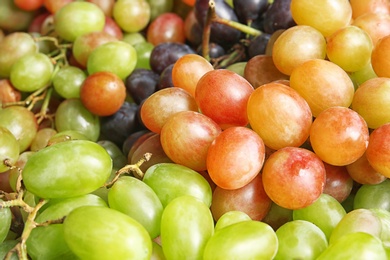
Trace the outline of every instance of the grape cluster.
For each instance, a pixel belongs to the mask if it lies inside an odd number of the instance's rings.
[[[0,259],[323,259],[389,259],[390,255],[390,46],[390,4],[387,0],[35,0],[0,0]]]

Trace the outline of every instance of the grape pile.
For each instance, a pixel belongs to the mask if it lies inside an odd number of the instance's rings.
[[[269,259],[390,259],[390,2],[385,0],[108,0],[0,0],[0,259]]]

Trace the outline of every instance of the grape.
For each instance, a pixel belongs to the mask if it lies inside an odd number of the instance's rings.
[[[56,131],[61,132],[67,130],[74,130],[79,132],[85,136],[91,141],[95,141],[98,139],[100,130],[100,121],[99,117],[93,114],[84,107],[80,99],[67,99],[62,101],[57,110],[55,115],[55,119]]]
[[[266,48],[267,45],[271,36],[272,35],[267,33],[263,33],[251,40],[248,47],[248,54],[249,58],[252,58],[258,55],[262,55],[265,54]]]
[[[354,87],[353,83],[346,72],[337,65],[329,61],[320,59],[313,59],[305,62],[294,69],[290,76],[290,86],[295,90],[306,100],[310,107],[314,117],[316,117],[325,109],[336,106],[349,107],[352,103],[354,92]]]
[[[300,25],[298,26],[294,26],[282,32],[278,38],[274,42],[272,50],[272,56],[275,66],[283,73],[291,76],[292,70],[306,61],[314,59],[324,59],[326,55],[326,41],[322,34],[315,28],[305,25]]]
[[[309,136],[310,129],[312,124],[312,114],[308,104],[294,89],[279,83],[268,83],[256,88],[249,98],[247,105],[248,120],[252,128],[263,140],[265,145],[276,150],[285,147],[292,146],[296,147],[300,146],[306,141]],[[277,131],[278,135],[274,135],[275,131]]]
[[[304,208],[293,210],[293,220],[303,220],[308,221],[314,224],[320,228],[326,237],[328,241],[335,227],[346,214],[345,210],[342,206],[336,199],[329,195],[323,193],[317,200],[310,205]]]
[[[195,97],[195,93],[197,86],[198,81],[199,83],[200,78],[208,72],[214,70],[213,66],[206,59],[199,55],[195,54],[186,54],[179,58],[174,64],[172,70],[172,81],[174,86],[184,89],[194,97]],[[186,77],[181,76],[186,74]]]
[[[191,9],[188,13],[184,20],[184,31],[186,40],[194,46],[198,46],[201,43],[202,39],[202,28],[195,15],[194,9]]]
[[[44,5],[45,7],[50,13],[54,14],[64,6],[74,1],[72,0],[44,0]]]
[[[144,129],[142,130],[140,130],[133,133],[128,136],[123,143],[122,147],[122,151],[125,156],[128,156],[130,151],[131,150],[133,145],[145,134],[153,134],[149,131]]]
[[[122,40],[123,37],[123,33],[121,29],[117,23],[110,17],[106,16],[105,19],[105,25],[103,29],[103,31],[104,31],[113,36],[119,40]]]
[[[296,25],[295,21],[294,21],[290,10],[291,0],[274,0],[268,9],[265,11],[263,19],[264,21],[264,31],[271,34],[280,29],[287,29],[291,27]]]
[[[137,55],[137,63],[135,68],[137,69],[138,68],[151,69],[150,64],[150,58],[152,50],[153,50],[154,46],[152,43],[148,42],[145,41],[145,42],[138,43],[134,45]]]
[[[94,142],[83,140],[73,140],[58,143],[47,147],[37,152],[29,158],[22,172],[23,182],[27,189],[36,195],[43,198],[64,198],[86,194],[95,190],[104,184],[111,173],[112,167],[112,159],[104,148]],[[47,178],[50,178],[50,182],[47,182]]]
[[[21,100],[21,92],[13,87],[9,79],[0,79],[0,102],[3,104],[5,104],[9,102],[17,102]]]
[[[240,223],[239,222],[252,220],[249,215],[241,211],[236,210],[232,210],[225,213],[219,218],[215,225],[215,231],[217,231],[221,229],[236,223]]]
[[[217,136],[208,149],[207,156],[207,170],[213,182],[219,187],[230,190],[241,188],[251,182],[259,173],[263,166],[265,155],[265,148],[263,140],[251,129],[244,127],[230,127]]]
[[[143,123],[149,130],[156,133],[160,133],[162,128],[170,116],[178,112],[183,111],[198,111],[198,107],[194,98],[188,92],[181,88],[174,87],[172,88],[168,88],[162,89],[156,92],[149,97],[145,100],[141,107],[140,115]]]
[[[26,30],[33,19],[36,12],[31,12],[22,10],[15,5],[13,0],[4,0],[1,5],[0,14],[0,28],[6,31],[11,32],[22,31]]]
[[[280,206],[289,209],[298,209],[306,207],[310,205],[319,198],[323,191],[326,180],[326,174],[324,164],[316,154],[304,148],[292,147],[285,147],[271,154],[265,162],[262,172],[262,176],[264,188],[271,200]]]
[[[166,13],[172,11],[173,7],[174,3],[175,4],[173,0],[157,0],[151,1],[153,0],[147,0],[148,4],[149,3],[151,11],[151,18],[150,16],[151,21],[155,19],[161,14]]]
[[[118,40],[113,36],[103,31],[94,31],[92,32],[86,33],[77,37],[74,41],[72,47],[72,52],[77,62],[84,67],[88,66],[87,65],[88,58],[90,54],[93,50],[99,46],[109,42]]]
[[[370,62],[371,58],[371,54],[373,47],[371,39],[369,35],[363,30],[358,27],[354,26],[347,26],[338,30],[327,38],[326,52],[329,60],[338,65],[346,71],[351,72],[357,71],[362,69]]]
[[[347,235],[327,248],[322,253],[317,259],[319,260],[340,258],[341,259],[362,259],[360,260],[369,259],[383,259],[383,260],[387,259],[386,253],[381,241],[377,238],[372,235],[362,232],[355,232]]]
[[[390,67],[390,64],[388,60],[390,53],[388,50],[390,45],[390,36],[386,36],[380,39],[379,39],[377,43],[376,43],[371,55],[371,63],[374,71],[378,77],[390,77],[390,73],[388,71]]]
[[[358,17],[352,21],[351,25],[356,26],[362,29],[367,32],[370,36],[374,47],[380,39],[390,34],[390,16],[389,14],[379,13],[368,13]]]
[[[87,66],[88,73],[92,74],[96,72],[111,72],[117,75],[119,78],[124,79],[132,73],[136,65],[137,61],[137,55],[136,51],[133,46],[125,42],[121,41],[111,41],[97,47],[92,51],[88,57]]]
[[[97,259],[107,259],[111,258],[120,259],[150,259],[152,248],[152,243],[149,235],[142,225],[130,217],[118,211],[106,207],[92,206],[82,206],[72,211],[67,217],[64,222],[64,234],[65,240],[74,254],[80,258]]]
[[[166,42],[174,42],[185,43],[184,21],[179,15],[175,13],[168,12],[158,15],[149,25],[146,33],[147,41],[151,43],[155,46],[161,43]]]
[[[336,243],[343,237],[349,234],[358,232],[362,232],[367,233],[376,237],[380,238],[382,230],[382,225],[381,221],[377,216],[375,212],[368,209],[354,209],[345,215],[334,228],[329,239],[329,244],[331,245]]]
[[[369,13],[383,13],[390,14],[390,9],[389,2],[386,0],[350,0],[350,4],[352,9],[352,18],[355,19],[364,14]]]
[[[73,42],[77,37],[90,32],[97,31],[102,31],[104,27],[105,21],[105,16],[102,10],[96,5],[89,2],[77,2],[71,2],[67,4],[62,7],[55,13],[54,18],[55,32],[62,38],[68,41]]]
[[[361,84],[362,84],[366,81],[373,78],[376,78],[377,76],[373,70],[371,62],[369,62],[364,68],[358,71],[349,73],[349,75],[353,82],[356,90]]]
[[[141,104],[141,102],[154,93],[156,90],[159,79],[159,75],[153,71],[149,69],[143,68],[138,68],[133,71],[125,80],[125,85],[128,92],[136,104]]]
[[[331,196],[341,203],[350,195],[353,187],[354,179],[350,175],[347,166],[337,166],[331,165],[327,163],[324,163],[325,168],[326,172],[326,182],[323,193],[327,194]]]
[[[157,90],[162,90],[160,89],[172,87],[174,86],[172,78],[172,71],[174,64],[174,63],[169,65],[161,72],[159,81],[157,86]]]
[[[152,246],[153,246],[152,250],[152,254],[150,259],[153,260],[164,260],[166,259],[163,251],[161,245],[154,241],[152,241]]]
[[[23,10],[28,11],[33,11],[38,9],[43,6],[43,1],[45,0],[28,0],[30,1],[22,0],[15,0],[14,2],[17,7]]]
[[[161,216],[163,211],[163,207],[156,193],[145,183],[133,177],[124,176],[119,178],[109,190],[108,195],[109,206],[131,217],[141,223],[148,232],[151,238],[157,237],[160,233],[160,228]]]
[[[242,23],[249,24],[260,17],[262,13],[266,11],[268,7],[268,1],[262,0],[246,0],[242,1],[238,0],[233,0],[233,5],[235,13],[236,11],[237,16]]]
[[[380,173],[388,178],[390,175],[390,170],[388,166],[389,151],[390,141],[390,122],[381,126],[376,129],[370,134],[368,146],[366,151],[366,155],[369,162],[373,169]]]
[[[128,160],[132,160],[131,159],[134,153],[144,141],[145,141],[150,137],[155,135],[156,134],[147,130],[146,131],[142,131],[142,134],[136,137],[134,138],[136,138],[133,142],[129,148],[129,150],[127,154],[128,158]],[[135,134],[139,132],[134,133]]]
[[[13,86],[17,89],[24,92],[32,92],[44,87],[48,85],[51,80],[54,67],[49,57],[42,53],[36,53],[27,55],[17,60],[12,67],[10,73],[10,79]]]
[[[18,60],[22,57],[29,54],[33,54],[37,52],[38,48],[32,36],[25,32],[15,32],[7,35],[0,42],[0,77],[9,77],[12,65]],[[11,1],[13,0],[6,0]]]
[[[19,152],[23,152],[29,148],[38,130],[38,126],[36,118],[32,112],[26,108],[21,106],[11,106],[0,110],[0,126],[7,128],[13,135],[18,141],[19,145]]]
[[[6,208],[0,208],[0,220],[2,224],[0,227],[0,244],[5,240],[9,231],[11,225],[12,219],[12,214],[10,208],[4,207]],[[0,202],[3,202],[2,198],[1,200],[0,198]]]
[[[119,146],[122,146],[123,143],[129,135],[138,130],[139,124],[137,118],[138,104],[132,103],[126,101],[116,113],[110,116],[104,117],[101,118],[101,135],[105,135],[105,138],[113,142]]]
[[[147,0],[120,0],[116,1],[113,7],[113,17],[122,30],[126,32],[138,32],[145,28],[148,24],[150,20],[151,16],[151,8]]]
[[[296,259],[316,259],[328,246],[328,242],[324,234],[321,229],[312,223],[308,221],[302,220],[293,220],[281,226],[276,232],[278,238],[279,244],[278,251],[274,259],[285,259],[289,258]]]
[[[212,22],[211,24],[210,37],[210,41],[226,46],[230,44],[238,42],[238,41],[241,36],[241,32],[238,30],[223,24]],[[232,21],[238,22],[238,18],[232,7],[228,5],[225,1],[221,0],[215,2],[215,12],[218,17],[226,19]],[[205,22],[206,18],[207,11],[209,7],[209,0],[199,0],[195,2],[194,9],[195,15],[199,23],[203,26]]]
[[[120,169],[126,165],[127,163],[127,158],[116,144],[111,141],[107,140],[99,140],[97,143],[106,149],[106,150],[112,159],[113,161],[113,169],[116,170]]]
[[[280,227],[286,223],[293,220],[293,210],[281,207],[275,203],[272,202],[269,210],[267,214],[261,221],[271,226],[275,231]]]
[[[244,69],[244,73],[243,77],[248,80],[255,89],[262,85],[278,80],[284,79],[288,79],[288,76],[282,73],[275,65],[273,61],[273,57],[271,55],[267,55],[261,54],[263,55],[257,55],[249,59]]]
[[[195,51],[191,47],[186,44],[180,43],[172,43],[166,42],[168,43],[162,43],[156,46],[153,50],[150,57],[150,63],[152,70],[156,72],[157,74],[161,74],[164,69],[168,66],[175,63],[179,58],[186,54],[190,54],[191,53],[195,54]]]
[[[152,155],[151,159],[146,162],[143,163],[140,167],[141,171],[145,172],[148,168],[158,163],[172,163],[172,161],[165,153],[161,145],[160,139],[160,135],[158,134],[154,134],[141,143],[134,151],[131,156],[128,160],[130,164],[135,164],[143,158],[146,153],[152,153]]]
[[[272,202],[266,193],[265,193],[261,174],[258,174],[252,181],[243,187],[238,189],[230,190],[223,189],[217,186],[214,190],[212,198],[211,210],[213,215],[214,219],[218,222],[221,217],[226,213],[230,211],[237,210],[245,213],[253,220],[261,221],[268,213]]]
[[[206,73],[201,77],[196,85],[195,94],[195,99],[202,113],[210,118],[215,122],[223,129],[234,126],[245,126],[248,124],[247,105],[248,100],[254,89],[252,85],[243,77],[231,71],[224,69],[218,69],[216,70],[212,70]]]
[[[375,170],[372,167],[369,162],[367,158],[366,153],[364,153],[361,157],[354,162],[350,164],[347,165],[346,168],[350,177],[356,182],[360,184],[378,184],[382,182],[387,179],[386,177]]]
[[[294,20],[298,25],[308,25],[313,27],[318,30],[326,37],[330,35],[339,29],[349,24],[351,20],[352,16],[352,9],[348,0],[323,0],[320,2],[315,2],[308,0],[291,0],[291,13]]]
[[[2,259],[6,259],[6,254],[20,242],[16,240],[6,240],[2,243],[0,243],[0,258]],[[19,258],[16,253],[13,253],[10,258],[10,260],[18,260]]]
[[[226,227],[214,233],[214,235],[208,241],[203,254],[203,259],[207,260],[212,259],[273,259],[277,253],[278,247],[278,239],[272,228],[268,225],[262,222],[250,220],[252,221],[243,221]]]
[[[146,42],[145,36],[143,34],[139,32],[129,33],[124,32],[124,34],[122,40],[123,41],[128,43],[134,46],[135,45],[138,43]]]
[[[354,203],[354,209],[362,208],[371,209],[375,208],[384,209],[390,212],[390,204],[388,203],[390,180],[388,178],[382,182],[377,184],[365,184],[360,187],[355,196]]]
[[[48,145],[49,141],[57,132],[55,129],[51,128],[41,128],[43,129],[39,129],[34,138],[31,144],[30,149],[32,151],[37,151],[41,149],[42,149]]]
[[[161,219],[161,240],[163,252],[167,259],[183,259],[189,257],[196,259],[201,259],[206,244],[214,232],[214,224],[211,212],[208,207],[201,201],[191,196],[181,196],[171,201],[164,209]]]
[[[368,145],[369,133],[367,125],[363,118],[356,112],[346,107],[331,107],[320,113],[313,123],[310,130],[310,143],[315,153],[325,162],[334,165],[342,166],[352,163],[361,157],[364,153]]]
[[[186,195],[192,196],[198,199],[209,207],[211,204],[212,194],[210,186],[205,178],[197,172],[182,165],[171,163],[158,163],[148,168],[144,176],[143,181],[152,188],[159,198],[163,206],[165,207],[173,200],[178,197]]]
[[[0,174],[10,169],[7,165],[3,164],[5,160],[8,160],[8,164],[11,166],[15,164],[19,156],[19,154],[20,150],[18,141],[15,137],[6,127],[0,126],[0,142],[1,146],[0,151]]]
[[[53,87],[60,96],[67,99],[70,98],[80,98],[80,89],[82,84],[87,76],[85,72],[79,68],[72,66],[64,66],[55,74],[52,80]]]
[[[173,162],[178,163],[197,171],[207,170],[206,161],[207,151],[212,142],[222,131],[218,124],[208,117],[200,113],[193,111],[182,111],[170,116],[162,128],[160,134],[162,147],[164,151]]]
[[[244,77],[244,71],[247,64],[248,63],[244,61],[242,62],[237,62],[226,67],[226,69],[234,72],[243,77]]]
[[[52,224],[47,226],[34,228],[31,233],[26,242],[28,253],[33,259],[46,258],[76,257],[70,250],[64,239],[63,226],[62,224]],[[67,215],[76,208],[86,205],[101,206],[107,207],[107,204],[102,199],[95,195],[88,194],[66,199],[54,199],[44,205],[44,209],[40,213],[36,220],[39,224],[46,221],[57,220]]]
[[[112,115],[118,111],[121,107],[125,101],[126,95],[126,88],[123,82],[116,74],[109,72],[102,71],[91,74],[86,78],[82,84],[80,91],[80,99],[83,105],[92,113],[99,116],[108,116]]]

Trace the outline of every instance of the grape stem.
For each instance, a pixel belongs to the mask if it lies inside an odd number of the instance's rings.
[[[127,173],[128,174],[131,172],[136,175],[137,178],[142,179],[144,176],[144,174],[140,168],[140,167],[144,162],[149,161],[152,155],[151,153],[145,153],[143,157],[136,163],[131,165],[127,165],[117,171],[115,177],[109,182],[104,185],[104,187],[109,188],[118,180],[120,176]]]

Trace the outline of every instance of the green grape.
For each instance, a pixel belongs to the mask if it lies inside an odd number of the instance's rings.
[[[38,49],[32,36],[25,32],[13,32],[4,37],[0,44],[0,76],[5,78],[9,77],[12,65],[23,56],[36,53]]]
[[[390,205],[389,201],[390,193],[390,180],[386,178],[386,180],[378,184],[373,185],[365,184],[360,187],[356,193],[354,201],[354,209],[363,208],[369,209],[374,208],[380,208],[385,210],[390,211]]]
[[[0,208],[0,224],[1,222],[0,229],[0,243],[2,243],[5,239],[6,238],[10,228],[12,220],[12,215],[11,211],[9,207]],[[4,201],[0,199],[0,203],[2,203]]]
[[[150,259],[152,252],[152,242],[148,233],[141,224],[125,214],[110,208],[95,206],[82,206],[72,211],[67,217],[64,222],[64,233],[65,241],[73,252],[81,259],[100,259],[104,260],[111,259],[135,259],[139,260],[146,259]]]
[[[53,78],[53,86],[57,93],[62,97],[67,99],[70,98],[80,98],[80,89],[83,82],[87,76],[85,72],[79,68],[72,66],[65,66],[58,71]]]
[[[310,205],[304,208],[293,211],[293,220],[305,220],[313,223],[319,227],[324,233],[329,240],[332,232],[335,227],[346,214],[345,210],[339,202],[334,198],[328,194],[322,193],[320,197],[316,201]]]
[[[145,28],[148,24],[150,20],[151,10],[150,6],[146,0],[120,0],[116,1],[113,7],[113,17],[121,29],[126,32],[138,32]]]
[[[339,259],[348,260],[346,259],[355,260],[368,260],[366,259],[384,260],[388,259],[384,248],[380,239],[370,234],[363,232],[355,232],[346,235],[323,251],[321,255],[316,260],[324,260]]]
[[[85,135],[75,130],[64,130],[53,135],[48,141],[48,145],[52,145],[52,144],[64,141],[71,140],[90,140]]]
[[[19,144],[14,135],[6,128],[2,126],[0,126],[0,174],[5,171],[9,170],[9,167],[3,163],[5,159],[10,160],[7,162],[11,165],[15,165],[16,162],[19,156]]]
[[[131,74],[135,67],[137,63],[137,53],[134,47],[126,42],[120,41],[114,41],[112,42],[108,42],[99,46],[93,50],[90,54],[88,58],[87,65],[87,70],[90,75],[96,72],[102,72],[100,71],[110,72],[116,74],[119,78],[124,79]]]
[[[108,199],[110,208],[117,210],[131,217],[143,225],[148,232],[151,238],[156,238],[160,233],[161,216],[163,211],[163,207],[159,199],[153,190],[146,184],[140,180],[133,177],[125,176],[119,178],[110,189],[108,193]]]
[[[161,220],[161,240],[163,252],[167,259],[177,260],[186,259],[202,259],[202,254],[207,242],[214,233],[214,221],[210,209],[201,201],[191,196],[186,196],[184,195],[172,200],[166,207],[163,212]]]
[[[152,251],[151,260],[164,260],[166,259],[163,251],[161,246],[157,243],[154,241],[152,241],[153,248]]]
[[[169,12],[171,12],[173,8],[174,1],[172,0],[147,0],[150,6],[150,20],[154,20],[155,18],[161,14]]]
[[[26,55],[17,60],[12,67],[10,73],[10,79],[13,86],[17,89],[23,92],[33,92],[48,85],[50,83],[52,75],[54,68],[54,66],[49,57],[42,53],[35,53]]]
[[[330,236],[329,241],[330,245],[335,243],[344,236],[345,236],[351,233],[364,232],[370,234],[379,238],[381,237],[382,227],[382,222],[374,212],[368,209],[354,209],[345,215],[335,227]]]
[[[158,163],[148,168],[144,176],[143,181],[153,189],[161,201],[163,206],[167,206],[170,201],[180,196],[187,195],[193,196],[204,202],[208,207],[211,205],[212,195],[212,191],[210,186],[206,179],[199,173],[187,167],[173,163]]]
[[[239,222],[252,220],[249,215],[244,212],[235,210],[231,211],[229,211],[225,213],[220,217],[216,223],[215,227],[215,231],[217,231],[221,229],[236,223],[240,223]]]
[[[29,148],[38,130],[37,120],[33,112],[22,106],[10,106],[0,110],[0,126],[7,128],[14,136],[18,140],[19,146],[19,152],[23,152]]]
[[[76,259],[76,258],[69,248],[64,239],[63,224],[52,224],[47,226],[34,228],[31,233],[26,242],[28,254],[33,259]],[[36,222],[41,223],[48,221],[60,219],[68,215],[73,210],[79,207],[87,205],[108,207],[107,206],[106,202],[96,195],[89,194],[65,199],[52,199],[42,208],[40,214],[36,217]]]
[[[390,212],[384,209],[376,208],[372,208],[374,209],[370,209],[379,219],[381,223],[382,228],[381,233],[379,238],[381,239],[385,247],[390,247]]]
[[[245,67],[247,63],[248,62],[239,62],[232,64],[225,68],[232,71],[244,77],[244,73]]]
[[[86,109],[83,105],[80,99],[65,99],[59,106],[56,111],[55,118],[55,122],[56,128],[58,132],[62,132],[66,130],[73,130],[77,131],[85,136],[92,141],[97,141],[100,133],[100,121],[99,117],[93,114]]]
[[[19,241],[15,240],[7,240],[1,243],[0,244],[0,259],[6,259],[6,255],[7,255],[9,251],[17,245]],[[17,260],[20,258],[16,255],[18,254],[16,252],[12,254],[9,260]]]
[[[245,221],[230,225],[216,232],[208,241],[204,251],[203,258],[205,260],[215,260],[238,259],[273,259],[277,253],[278,245],[278,239],[275,232],[269,225],[262,222],[252,220],[250,221]]]
[[[276,234],[278,238],[279,244],[278,251],[274,259],[276,260],[279,259],[316,259],[328,246],[328,242],[326,237],[322,230],[318,227],[312,223],[304,220],[294,220],[284,224],[278,229],[276,230]]]
[[[112,166],[112,159],[104,148],[93,142],[85,140],[71,140],[52,145],[38,151],[29,158],[23,170],[22,175],[24,184],[27,190],[42,198],[65,198],[77,196],[89,193],[97,189],[103,185],[111,174]]]
[[[122,40],[123,41],[129,44],[134,46],[135,45],[139,43],[146,42],[146,39],[144,35],[139,32],[134,32],[130,33],[124,33]]]
[[[58,35],[60,37],[68,41],[72,42],[79,36],[90,32],[97,31],[102,31],[104,27],[105,23],[105,16],[102,10],[96,5],[92,3],[88,2],[75,1],[65,5],[56,12],[54,16],[54,25],[55,31]]]
[[[141,42],[143,43],[138,43],[134,45],[137,55],[137,62],[135,68],[138,68],[151,69],[150,63],[149,61],[153,48],[154,50],[154,45],[149,42]]]

